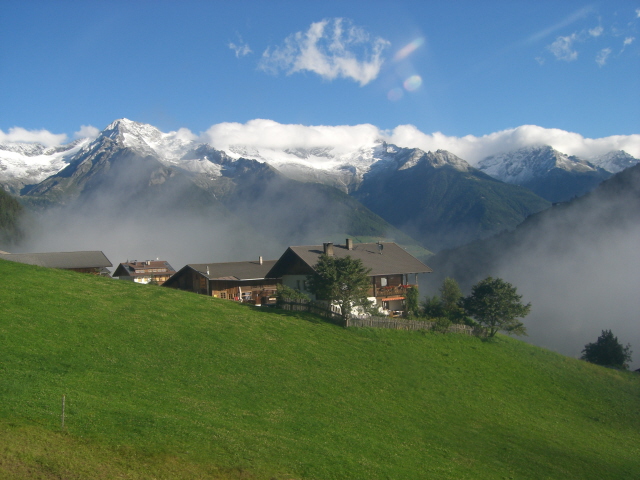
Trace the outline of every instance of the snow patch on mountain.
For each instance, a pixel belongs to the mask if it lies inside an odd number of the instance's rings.
[[[157,156],[163,163],[172,164],[177,164],[189,149],[192,148],[196,137],[185,129],[164,133],[151,125],[135,122],[124,118],[115,121],[106,128],[101,135],[112,139],[121,142],[123,146]]]
[[[636,158],[624,151],[620,150],[617,151],[613,151],[592,160],[593,164],[612,173],[616,173],[640,163],[640,159]]]
[[[301,148],[278,150],[279,149],[249,147],[236,145],[224,150],[232,159],[246,158],[266,163],[292,178],[302,180],[319,176],[325,178],[333,177],[340,184],[348,184],[361,181],[364,174],[368,172],[373,164],[381,159],[382,152],[382,142],[344,153],[338,153],[331,146],[305,149]]]
[[[40,144],[14,143],[4,143],[0,145],[0,180],[5,186],[5,190],[15,194],[19,193],[20,189],[26,185],[38,183],[55,174],[67,166],[73,156],[89,143],[89,139],[79,139],[69,144],[55,147],[46,147]]]
[[[513,151],[486,157],[478,163],[477,168],[487,174],[504,182],[516,184],[521,184],[546,175],[550,170],[557,168],[574,173],[597,171],[596,167],[591,163],[573,156],[569,156],[557,151],[549,146],[539,146],[537,147],[526,147]]]

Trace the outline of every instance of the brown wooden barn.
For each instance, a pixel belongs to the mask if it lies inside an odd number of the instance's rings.
[[[235,300],[258,305],[275,304],[275,296],[277,285],[280,281],[276,278],[272,278],[267,275],[269,271],[275,264],[276,260],[265,260],[261,258],[257,261],[231,262],[224,263],[190,264],[185,266],[172,276],[163,286],[173,288],[190,291],[219,298]]]

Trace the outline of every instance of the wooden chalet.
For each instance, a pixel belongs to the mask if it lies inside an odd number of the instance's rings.
[[[314,274],[314,267],[322,254],[340,258],[348,256],[352,258],[361,260],[365,268],[371,269],[370,275],[371,285],[369,292],[369,299],[375,302],[383,313],[391,315],[402,315],[405,310],[405,297],[407,289],[412,286],[417,286],[418,274],[432,272],[432,269],[421,262],[395,243],[390,242],[380,243],[366,243],[354,244],[351,239],[347,239],[345,245],[336,245],[332,243],[310,246],[293,246],[288,248],[268,273],[269,277],[282,278],[282,283],[307,295],[313,299],[314,297],[307,289],[307,276]]]
[[[51,268],[55,268],[69,270],[96,275],[109,276],[109,272],[106,267],[112,267],[111,263],[107,258],[102,251],[78,251],[74,252],[27,253],[4,253],[0,254],[0,259]]]
[[[142,261],[132,260],[124,263],[120,263],[114,272],[112,276],[117,277],[121,280],[127,280],[142,284],[155,283],[161,285],[171,277],[176,271],[168,262],[160,260],[148,260]]]
[[[180,289],[224,299],[229,299],[259,305],[275,304],[275,293],[279,279],[271,277],[267,274],[275,264],[276,260],[263,260],[261,256],[258,261],[231,262],[224,263],[190,264],[185,266],[171,277],[163,286]]]

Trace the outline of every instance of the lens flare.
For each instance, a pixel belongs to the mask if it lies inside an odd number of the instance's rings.
[[[394,57],[394,61],[398,61],[403,59],[407,57],[422,45],[425,41],[423,37],[420,37],[415,39],[397,51]]]
[[[395,87],[388,92],[387,95],[388,100],[393,101],[397,101],[401,99],[403,97],[404,93],[402,89],[398,87]]]
[[[404,87],[407,91],[412,92],[417,90],[422,84],[422,78],[418,75],[413,75],[408,78],[407,78],[403,84]]]

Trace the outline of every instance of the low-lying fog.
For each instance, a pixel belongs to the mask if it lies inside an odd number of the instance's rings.
[[[490,265],[477,273],[474,282],[489,275],[498,276],[512,283],[523,296],[523,302],[532,302],[532,312],[524,321],[530,336],[522,338],[526,341],[577,358],[586,343],[595,342],[603,329],[611,329],[623,345],[630,343],[634,352],[632,369],[640,368],[640,223],[633,217],[612,221],[617,205],[605,205],[597,199],[581,210],[580,219],[557,216],[544,222],[532,232],[520,238],[518,245],[504,249]],[[31,240],[14,251],[46,252],[51,251],[102,250],[114,265],[127,260],[165,259],[177,270],[189,263],[221,262],[279,258],[286,247],[276,233],[265,231],[266,221],[257,229],[232,217],[208,221],[198,215],[111,215],[105,210],[88,209],[81,213],[70,214],[66,210],[53,211],[38,221],[36,228],[31,230]],[[437,285],[421,280],[421,297],[437,293]],[[460,282],[466,295],[470,286]],[[435,272],[433,278],[437,277],[448,272]]]
[[[531,343],[552,349],[570,356],[579,357],[585,344],[596,341],[602,330],[610,329],[622,344],[630,343],[634,352],[631,369],[640,368],[640,225],[636,225],[623,232],[613,231],[593,238],[576,236],[567,238],[567,245],[557,245],[563,238],[547,239],[522,247],[514,254],[503,260],[496,270],[496,274],[515,285],[523,296],[523,301],[532,303],[532,312],[525,320],[529,336],[524,339]]]

